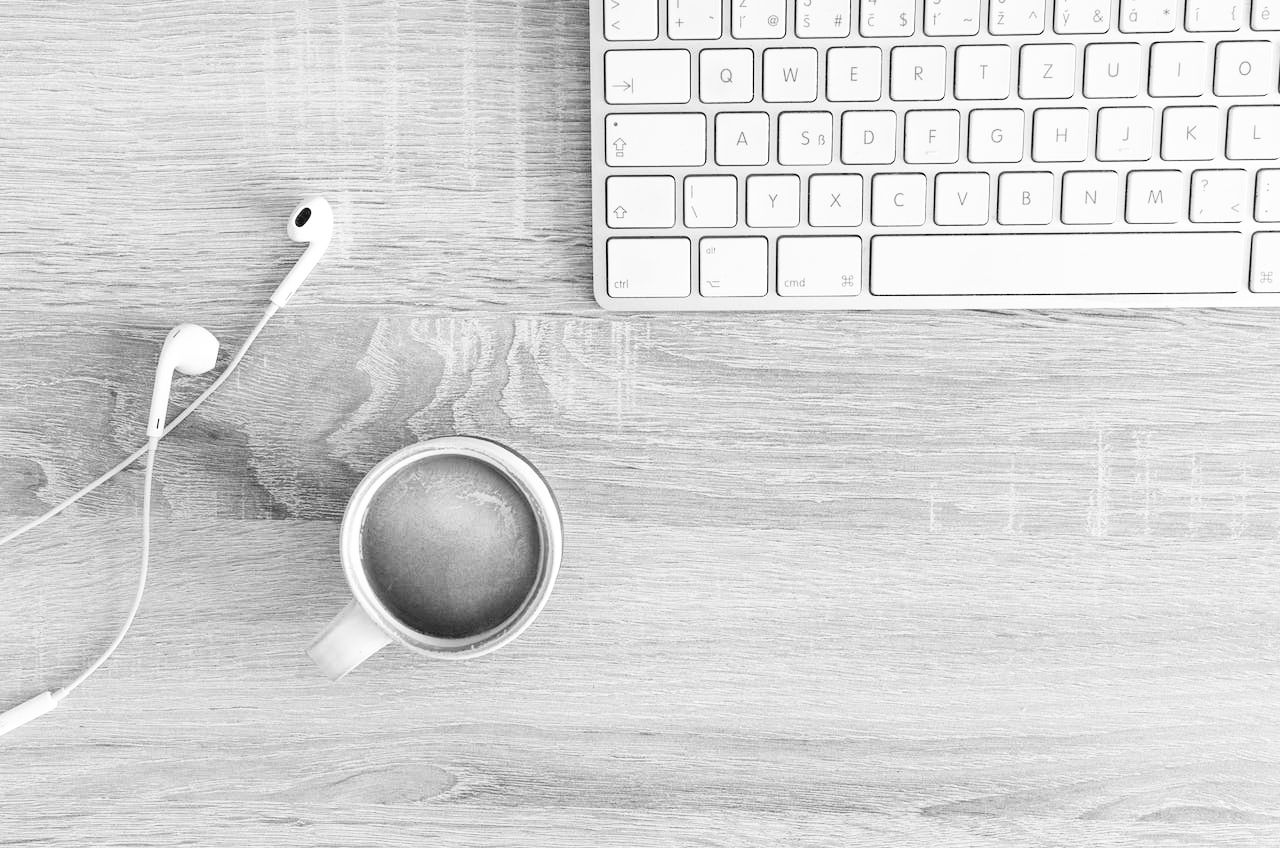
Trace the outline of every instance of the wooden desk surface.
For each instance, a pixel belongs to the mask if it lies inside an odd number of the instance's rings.
[[[283,236],[284,217],[301,195],[322,190],[335,204],[339,232],[327,261],[220,395],[165,445],[160,456],[153,578],[138,622],[117,656],[57,712],[0,741],[0,845],[625,846],[1255,846],[1280,842],[1280,402],[1280,316],[1273,312],[990,313],[609,317],[589,295],[587,0],[8,2],[0,12],[0,523],[12,528],[107,468],[138,443],[158,344],[174,322],[198,321],[235,346],[298,251]],[[421,438],[460,432],[489,435],[526,451],[548,475],[564,504],[569,552],[545,617],[514,647],[468,665],[427,664],[390,649],[338,686],[321,679],[302,649],[347,597],[335,550],[340,512],[356,481],[383,455]],[[124,615],[135,579],[141,474],[134,470],[63,518],[0,553],[0,703],[8,704],[65,681],[102,648]]]

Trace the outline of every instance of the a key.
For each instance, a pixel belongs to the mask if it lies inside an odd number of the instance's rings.
[[[860,18],[860,34],[865,37],[905,37],[915,34],[915,20],[916,0],[862,0]]]
[[[1280,222],[1280,169],[1266,169],[1258,171],[1255,212],[1255,220],[1262,223],[1271,223]]]
[[[957,162],[959,158],[960,128],[960,112],[952,110],[914,110],[906,113],[904,122],[905,128],[904,161],[911,164],[949,164]]]
[[[737,225],[737,178],[732,175],[687,176],[684,185],[684,223],[687,228],[731,228]]]
[[[938,37],[953,36],[972,36],[978,34],[980,27],[980,0],[925,0],[923,25],[926,35]]]
[[[747,178],[747,223],[750,228],[789,228],[798,226],[800,221],[800,178],[794,175],[760,175]]]
[[[896,47],[892,50],[890,65],[890,99],[901,101],[929,101],[942,99],[946,92],[946,48],[941,46],[914,46],[910,47]]]
[[[1228,115],[1227,158],[1234,160],[1280,160],[1280,105],[1268,106],[1235,106],[1230,108]]]
[[[795,112],[780,114],[779,119],[779,138],[778,161],[780,165],[829,165],[833,159],[834,139],[832,114],[825,112]]]
[[[1155,110],[1147,107],[1117,107],[1098,110],[1096,159],[1103,162],[1134,161],[1147,161],[1153,156]]]
[[[612,167],[697,167],[706,164],[706,116],[700,113],[696,114],[655,113],[610,114],[606,119],[605,148],[606,164]]]
[[[669,176],[641,176],[629,177],[610,176],[606,182],[606,212],[608,227],[616,229],[639,228],[669,228],[675,225],[675,179]]]
[[[606,250],[607,294],[615,298],[635,298],[642,297],[671,298],[688,297],[691,291],[691,246],[688,238],[613,238],[608,240]]]
[[[658,35],[658,0],[595,0],[604,4],[604,28],[606,41],[644,41],[655,40]]]
[[[1124,294],[1153,294],[1226,293],[1238,291],[1244,276],[1245,240],[1239,233],[1078,233],[1060,234],[879,235],[872,240],[870,290],[876,296]]]
[[[1046,8],[1046,0],[990,0],[989,19],[989,29],[992,35],[1031,35],[1040,34],[1045,31]]]
[[[851,34],[851,0],[797,0],[795,32],[799,38],[845,38]]]
[[[1121,0],[1120,13],[1120,30],[1126,33],[1168,33],[1173,31],[1181,18],[1180,9],[1181,0]]]
[[[1205,79],[1208,73],[1208,51],[1205,44],[1197,42],[1160,42],[1152,45],[1151,52],[1149,92],[1154,97],[1194,97],[1205,93]]]
[[[1185,161],[1210,160],[1219,154],[1221,139],[1221,111],[1216,107],[1169,107],[1164,110],[1161,150],[1163,159],[1171,161]]]
[[[764,297],[768,291],[768,239],[764,237],[705,237],[699,242],[700,292],[704,297]]]
[[[1144,48],[1134,43],[1090,44],[1085,51],[1084,95],[1089,98],[1135,98],[1141,94],[1146,61]]]
[[[764,51],[763,93],[765,102],[812,102],[817,99],[818,51],[812,48],[778,48]]]
[[[861,225],[863,220],[863,179],[861,175],[851,174],[821,174],[811,176],[809,186],[809,224],[815,227],[856,227]]]
[[[1185,25],[1188,32],[1223,32],[1238,31],[1244,23],[1246,0],[1187,0]]]
[[[989,220],[990,190],[990,176],[985,173],[941,173],[936,176],[934,193],[935,205],[934,219],[937,224],[943,226],[979,226],[987,224]]]
[[[1008,45],[987,45],[983,46],[959,46],[955,53],[955,97],[961,100],[1006,100],[1011,92],[1011,71],[1012,51]]]
[[[1219,96],[1263,96],[1275,92],[1277,79],[1275,53],[1277,47],[1270,41],[1223,41],[1217,47],[1214,81],[1214,92]]]
[[[1059,34],[1097,34],[1109,31],[1112,25],[1111,18],[1112,0],[1055,0],[1054,30]]]
[[[882,53],[879,47],[843,47],[827,50],[827,99],[836,102],[870,102],[881,99],[882,83]]]
[[[926,219],[926,197],[927,181],[924,174],[876,174],[872,180],[872,222],[876,227],[922,226]]]
[[[970,114],[969,141],[969,160],[975,163],[1015,163],[1023,160],[1025,128],[1025,115],[1021,109],[995,109],[991,110],[973,110]]]
[[[1063,174],[1061,214],[1062,223],[1070,225],[1093,225],[1112,224],[1117,220],[1119,201],[1118,176],[1114,171],[1076,171]]]
[[[1076,65],[1076,47],[1068,44],[1035,45],[1025,45],[1020,51],[1019,94],[1024,99],[1066,99],[1075,95]]]
[[[732,37],[739,39],[778,39],[784,37],[786,28],[786,0],[731,0]]]
[[[1280,291],[1280,233],[1255,233],[1252,245],[1252,259],[1250,275],[1250,288],[1256,292],[1273,292]]]
[[[715,131],[715,156],[717,164],[724,166],[743,165],[766,165],[769,161],[770,116],[766,113],[721,113],[716,116]]]
[[[1089,110],[1078,108],[1040,109],[1035,111],[1033,122],[1032,159],[1037,162],[1083,162],[1088,154],[1090,138],[1088,134]]]
[[[669,37],[674,40],[682,40],[719,39],[723,32],[721,0],[668,0],[668,8],[667,20]]]
[[[1257,31],[1271,31],[1280,30],[1280,0],[1254,0],[1252,19],[1252,28]]]
[[[808,296],[854,296],[860,293],[862,268],[861,239],[855,236],[814,236],[810,237],[783,237],[778,240],[778,294],[783,297]]]
[[[611,104],[677,104],[690,102],[690,53],[685,50],[612,50],[605,53],[605,101]]]
[[[1045,225],[1051,223],[1053,210],[1054,175],[1047,172],[1007,172],[1000,175],[997,196],[997,219],[1000,224],[1008,226]]]
[[[747,103],[754,99],[754,51],[748,48],[710,49],[701,51],[699,58],[700,99],[705,103]]]
[[[1246,171],[1241,170],[1199,170],[1192,173],[1190,220],[1196,223],[1237,223],[1243,221],[1246,213],[1245,197],[1249,187]]]
[[[889,164],[895,161],[897,148],[897,117],[894,111],[850,111],[843,114],[841,136],[842,141],[841,158],[843,163],[852,165],[873,164]]]
[[[1184,175],[1179,171],[1134,171],[1129,174],[1126,192],[1126,221],[1131,224],[1172,224],[1181,222],[1186,214],[1187,205],[1185,200]]]

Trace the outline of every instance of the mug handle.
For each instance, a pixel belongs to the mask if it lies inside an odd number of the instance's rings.
[[[339,680],[379,650],[389,644],[393,640],[366,612],[358,602],[353,600],[328,624],[307,649],[307,654],[333,682]]]

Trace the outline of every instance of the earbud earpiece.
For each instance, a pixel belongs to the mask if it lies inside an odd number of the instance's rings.
[[[309,244],[302,256],[272,295],[271,302],[280,308],[284,307],[324,256],[332,237],[334,224],[332,209],[323,197],[316,196],[304,200],[291,214],[287,228],[288,237],[295,242]]]
[[[188,376],[194,376],[207,372],[215,366],[220,345],[215,336],[207,330],[194,324],[181,324],[171,331],[165,341],[158,361],[147,428],[148,440],[158,440],[164,430],[167,416],[169,398],[173,375],[176,371]]]

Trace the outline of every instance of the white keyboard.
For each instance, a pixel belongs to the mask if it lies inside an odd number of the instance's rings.
[[[1280,306],[1280,0],[592,0],[594,288],[599,304],[613,310],[721,310],[1207,306]]]

